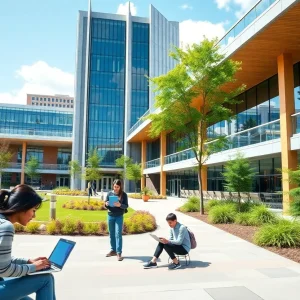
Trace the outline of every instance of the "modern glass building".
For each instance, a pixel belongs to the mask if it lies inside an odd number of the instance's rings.
[[[71,159],[73,128],[73,112],[68,109],[61,108],[59,111],[54,107],[42,107],[27,105],[22,105],[0,104],[0,117],[1,121],[0,132],[0,142],[8,145],[10,151],[13,155],[12,160],[7,169],[5,169],[2,175],[2,187],[8,187],[21,183],[28,183],[37,188],[49,189],[53,187],[70,185],[69,166],[68,164]],[[37,172],[39,174],[32,179],[27,176],[25,170],[26,164],[32,157],[35,157],[39,164]]]
[[[291,187],[287,173],[280,170],[289,168],[296,169],[300,161],[300,100],[300,46],[298,42],[300,35],[297,24],[300,16],[300,2],[295,0],[260,0],[241,19],[236,22],[219,42],[220,50],[228,58],[242,62],[242,70],[236,74],[236,82],[233,87],[243,84],[247,86],[246,91],[239,97],[243,102],[231,108],[233,116],[232,120],[228,122],[223,120],[207,128],[207,137],[213,138],[219,135],[226,135],[230,148],[212,155],[207,161],[202,174],[204,191],[209,191],[221,196],[224,189],[224,180],[222,175],[226,162],[232,158],[238,152],[243,153],[249,160],[256,173],[252,188],[252,192],[269,201],[274,201],[287,212],[291,200],[288,193]],[[198,189],[198,182],[195,167],[197,163],[192,150],[183,148],[181,144],[172,139],[172,133],[161,133],[160,138],[154,140],[146,134],[151,125],[150,120],[136,122],[131,131],[126,141],[133,144],[140,144],[144,178],[141,186],[147,186],[158,193],[178,197],[189,194],[196,194]],[[152,113],[156,112],[150,107]]]
[[[88,151],[96,148],[102,159],[100,166],[105,175],[98,184],[98,188],[108,189],[119,170],[115,165],[115,160],[124,154],[133,157],[135,161],[140,161],[140,144],[128,144],[126,140],[130,128],[146,113],[153,107],[154,99],[154,93],[148,83],[147,76],[154,77],[166,73],[175,66],[175,61],[168,56],[169,52],[173,46],[179,46],[179,24],[175,22],[169,22],[151,5],[149,18],[136,17],[131,15],[130,11],[125,15],[118,15],[93,12],[90,5],[88,12],[79,11],[76,69],[76,82],[74,120],[74,131],[72,159],[80,161],[83,167],[85,165]],[[75,188],[85,188],[86,183],[76,178],[73,184]]]

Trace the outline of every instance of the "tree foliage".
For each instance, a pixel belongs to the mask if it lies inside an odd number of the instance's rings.
[[[236,98],[244,89],[243,85],[237,87],[228,91],[226,86],[235,82],[235,73],[241,69],[241,63],[227,59],[220,53],[219,48],[216,44],[216,39],[211,40],[205,39],[199,44],[195,44],[184,50],[177,48],[170,54],[178,63],[174,69],[164,75],[151,79],[157,93],[155,105],[161,112],[158,114],[151,114],[147,117],[152,120],[150,131],[150,137],[158,137],[161,132],[172,132],[173,138],[179,140],[185,149],[191,148],[194,153],[197,164],[199,187],[201,199],[200,204],[200,211],[204,214],[202,184],[202,177],[201,173],[203,165],[212,154],[227,148],[227,140],[221,135],[210,138],[207,134],[207,128],[211,125],[223,120],[229,120],[233,113],[230,107],[239,102]],[[207,143],[213,140],[213,143]]]
[[[225,189],[230,192],[238,192],[239,207],[240,209],[241,192],[250,192],[252,188],[253,178],[254,180],[255,173],[254,169],[250,165],[249,160],[244,157],[241,153],[238,153],[233,160],[228,161],[225,165],[225,170],[223,174],[225,182]]]
[[[31,180],[31,185],[34,178],[37,178],[38,174],[39,162],[37,158],[33,156],[32,155],[26,163],[25,168],[25,173],[29,176]]]
[[[102,159],[99,154],[97,150],[97,148],[96,148],[89,151],[87,160],[86,165],[83,176],[85,180],[89,181],[98,180],[102,178],[102,172],[101,174],[100,164]]]
[[[79,176],[80,175],[82,171],[79,161],[75,160],[73,160],[69,162],[69,173],[71,176],[71,177],[75,178]]]

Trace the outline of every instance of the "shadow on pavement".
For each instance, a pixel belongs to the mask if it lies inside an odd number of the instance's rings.
[[[124,256],[124,261],[125,259],[128,260],[136,260],[141,262],[139,263],[146,263],[152,259],[152,256]],[[160,262],[160,260],[157,261]]]

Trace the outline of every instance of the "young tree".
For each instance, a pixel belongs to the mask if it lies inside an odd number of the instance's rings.
[[[1,190],[2,180],[2,176],[4,169],[8,168],[13,156],[13,154],[9,149],[9,144],[4,141],[0,143],[0,188]]]
[[[100,167],[101,160],[102,160],[99,154],[98,153],[97,148],[94,149],[89,151],[87,161],[84,175],[83,175],[85,180],[90,181],[97,180],[101,179],[102,175]]]
[[[73,160],[69,162],[69,172],[70,176],[74,179],[80,175],[82,171],[81,168],[79,161],[75,160]]]
[[[137,163],[134,163],[127,168],[126,173],[126,178],[135,182],[135,193],[137,192],[137,188],[139,180],[143,177],[142,172],[141,164]]]
[[[184,50],[176,48],[170,55],[179,62],[174,69],[164,75],[151,79],[152,83],[156,86],[157,93],[155,106],[162,111],[158,114],[151,114],[147,117],[152,120],[150,131],[150,136],[155,137],[159,136],[162,131],[172,132],[174,138],[182,141],[185,149],[191,148],[194,154],[197,164],[198,179],[200,196],[200,213],[204,214],[204,205],[202,185],[202,170],[205,163],[211,155],[225,148],[227,141],[224,136],[213,137],[214,143],[207,143],[212,140],[207,135],[207,128],[211,125],[223,120],[229,120],[232,114],[230,106],[237,103],[236,96],[243,91],[244,85],[233,89],[229,92],[223,87],[229,84],[235,82],[235,74],[241,67],[241,63],[233,61],[229,59],[225,59],[225,55],[220,54],[219,47],[216,45],[217,39],[212,40],[204,39],[199,45],[195,44]]]
[[[141,164],[135,163],[134,164],[132,158],[128,157],[129,156],[122,155],[120,158],[116,159],[116,166],[117,166],[124,169],[123,170],[119,172],[123,180],[124,179],[130,180],[135,182],[135,193],[137,190],[137,186],[138,182],[142,177],[142,173]]]
[[[128,157],[129,156],[122,155],[120,158],[116,159],[116,166],[120,168],[123,168],[123,170],[119,172],[120,175],[122,179],[126,179],[126,172],[127,168],[133,164],[133,162],[132,158]]]
[[[29,160],[27,162],[25,166],[25,173],[29,176],[31,180],[31,185],[33,181],[33,179],[37,177],[38,173],[37,171],[39,167],[39,163],[37,158],[32,156],[31,156]]]
[[[238,198],[239,208],[240,210],[241,195],[239,195],[243,192],[250,192],[252,188],[253,178],[254,180],[255,173],[254,169],[250,165],[249,160],[240,153],[238,153],[233,160],[228,161],[225,165],[225,170],[222,174],[226,183],[225,185],[225,189],[230,192],[238,192]]]

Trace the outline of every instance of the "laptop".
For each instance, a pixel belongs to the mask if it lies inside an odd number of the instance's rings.
[[[76,242],[64,239],[61,238],[56,245],[49,258],[50,266],[49,268],[42,270],[37,271],[33,273],[27,274],[30,275],[34,275],[50,273],[56,272],[60,272],[62,269],[68,258],[74,247],[76,243]]]

